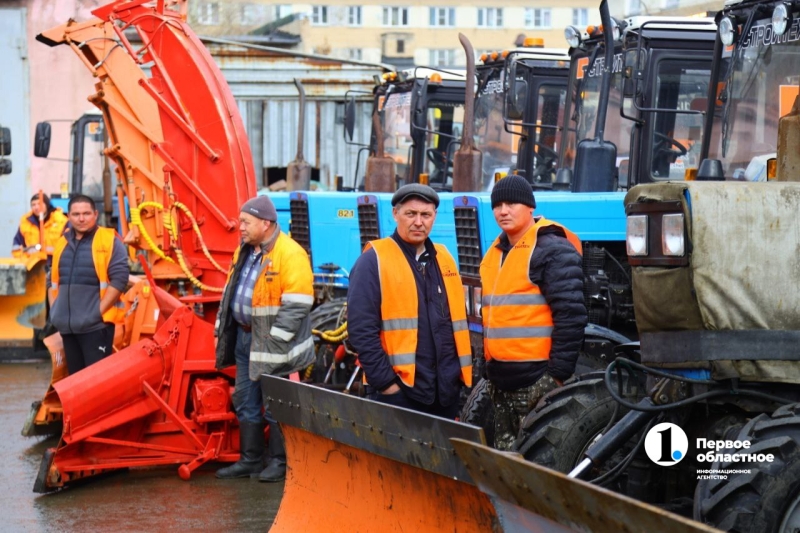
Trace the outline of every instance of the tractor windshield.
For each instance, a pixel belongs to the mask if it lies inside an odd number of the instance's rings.
[[[476,148],[482,152],[483,190],[488,189],[493,182],[495,173],[507,173],[512,169],[516,168],[517,158],[517,145],[515,137],[507,131],[503,116],[503,101],[504,97],[502,76],[503,68],[493,69],[492,75],[480,90],[475,102],[475,126],[474,131]]]
[[[686,169],[694,169],[698,167],[702,142],[703,120],[703,112],[706,106],[710,73],[710,62],[706,60],[693,61],[686,58],[678,60],[674,56],[657,60],[654,83],[655,106],[659,109],[674,110],[681,112],[657,112],[652,114],[649,125],[651,129],[650,150],[650,176],[652,180],[684,180]]]
[[[407,180],[410,175],[410,169],[411,151],[413,144],[411,133],[411,99],[412,95],[410,91],[390,93],[388,98],[380,97],[379,104],[384,113],[383,128],[385,156],[392,158],[396,164],[397,174]]]
[[[582,140],[595,138],[595,120],[597,116],[604,61],[602,54],[598,54],[592,65],[589,65],[590,56],[578,58],[573,64],[576,70],[571,79],[572,98],[563,153],[562,168],[574,168],[577,144]],[[615,55],[605,128],[604,139],[615,144],[617,152],[617,166],[624,159],[629,157],[631,134],[634,122],[621,117],[619,111],[622,100],[622,71],[623,57],[620,53]],[[633,116],[635,111],[631,99],[626,97],[624,111],[626,116]]]
[[[99,117],[98,120],[85,123],[83,131],[76,134],[83,136],[83,148],[81,156],[82,166],[82,174],[80,178],[82,185],[82,194],[98,199],[103,199],[103,177],[105,157],[104,154],[105,143],[102,120]]]
[[[767,160],[776,156],[778,124],[779,119],[790,111],[798,94],[798,84],[800,80],[800,42],[798,35],[800,20],[795,19],[782,38],[774,34],[769,20],[757,21],[746,35],[742,35],[732,53],[730,66],[723,69],[721,81],[724,87],[719,96],[724,103],[721,135],[713,135],[710,150],[710,158],[721,159],[726,179],[765,181]]]
[[[428,102],[425,141],[425,160],[422,172],[429,174],[429,184],[439,184],[444,188],[452,186],[453,156],[457,147],[455,143],[460,141],[463,129],[464,111],[464,102],[448,102],[432,100]]]

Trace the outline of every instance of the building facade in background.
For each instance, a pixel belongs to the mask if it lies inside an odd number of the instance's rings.
[[[407,0],[381,3],[329,0],[317,4],[219,0],[199,0],[190,4],[191,23],[200,35],[242,36],[268,24],[275,31],[276,44],[288,35],[300,35],[300,42],[294,49],[303,52],[330,55],[339,58],[391,64],[400,69],[415,65],[460,66],[465,65],[465,57],[457,35],[462,32],[470,39],[478,55],[483,52],[504,50],[520,45],[524,37],[540,37],[547,47],[567,47],[563,34],[564,27],[573,24],[580,26],[600,23],[596,0],[568,0],[557,4],[535,0],[476,1],[472,0],[435,0],[431,6]]]

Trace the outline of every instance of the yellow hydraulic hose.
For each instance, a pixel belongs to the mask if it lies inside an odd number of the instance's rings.
[[[340,327],[335,330],[324,331],[316,330],[312,330],[313,334],[318,336],[324,340],[331,343],[337,343],[342,341],[348,337],[347,328],[347,322],[344,322]]]
[[[178,236],[177,224],[171,211],[164,209],[163,205],[157,202],[142,202],[137,208],[131,209],[131,224],[139,227],[141,235],[154,253],[161,258],[173,263],[176,262],[168,256],[157,246],[146,230],[141,220],[140,209],[150,207],[163,210],[163,225],[175,244]],[[186,263],[182,250],[178,246],[173,246],[180,268],[192,284],[203,290],[210,292],[222,292],[224,288],[208,286],[195,277]],[[183,203],[175,202],[175,207],[181,209],[189,218],[198,237],[205,255],[215,267],[222,272],[226,272],[213,259],[205,244],[201,233],[191,212]]]
[[[139,227],[140,232],[145,241],[153,252],[162,259],[174,263],[173,259],[165,254],[163,250],[159,248],[147,232],[141,219],[140,209],[148,207],[154,207],[163,209],[162,205],[156,202],[144,202],[137,207],[130,209],[131,213],[131,225]]]

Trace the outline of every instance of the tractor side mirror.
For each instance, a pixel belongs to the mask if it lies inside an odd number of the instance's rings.
[[[34,155],[37,157],[46,158],[49,153],[51,137],[51,125],[47,122],[41,122],[36,125],[36,129],[34,143]]]
[[[522,120],[524,117],[525,104],[527,99],[528,86],[526,81],[517,79],[517,59],[513,58],[509,66],[507,80],[508,78],[506,97],[506,114],[508,119],[513,120]]]
[[[644,72],[644,66],[646,62],[646,54],[642,49],[641,54],[637,54],[637,49],[626,51],[623,71],[622,75],[623,83],[623,97],[631,98],[637,96],[639,92],[639,81],[643,80]]]
[[[345,132],[347,140],[351,141],[353,140],[355,124],[355,97],[351,96],[347,102],[345,108],[345,117],[344,122]]]
[[[9,128],[5,127],[0,127],[0,157],[10,155],[12,147],[11,140],[11,133]]]

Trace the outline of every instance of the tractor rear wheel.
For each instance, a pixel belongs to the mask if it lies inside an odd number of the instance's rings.
[[[522,454],[526,460],[566,473],[572,470],[582,459],[585,452],[612,419],[617,404],[606,388],[602,372],[594,372],[570,379],[564,386],[553,391],[542,399],[536,409],[528,415],[522,425],[520,434],[512,449]],[[634,403],[643,397],[645,389],[642,383],[623,374],[622,396]],[[617,419],[621,418],[628,410],[620,406],[617,412]]]
[[[771,415],[762,414],[750,420],[739,432],[737,440],[751,442],[750,449],[720,450],[720,454],[773,454],[774,460],[770,462],[714,462],[710,470],[735,470],[743,473],[724,474],[728,479],[703,479],[697,485],[694,502],[694,518],[723,530],[741,533],[788,533],[800,530],[800,403],[781,407]]]
[[[493,446],[494,440],[495,411],[488,388],[488,383],[487,379],[481,379],[472,389],[460,413],[460,421],[483,428],[488,446]],[[599,375],[602,387],[602,373],[597,373],[604,368],[605,362],[591,356],[581,351],[576,367],[576,375],[584,375],[592,372],[595,376]]]
[[[494,438],[495,412],[494,407],[488,387],[489,383],[487,379],[481,379],[472,389],[460,413],[460,421],[469,424],[483,428],[486,441],[488,446],[494,446]]]

